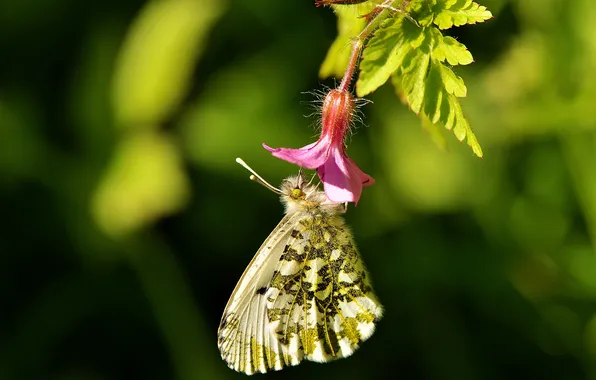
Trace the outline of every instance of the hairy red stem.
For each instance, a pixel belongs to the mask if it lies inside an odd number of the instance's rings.
[[[375,9],[369,14],[365,16],[368,21],[366,25],[353,42],[351,53],[347,67],[341,82],[338,88],[341,91],[348,91],[350,85],[356,69],[358,65],[359,58],[366,41],[380,25],[383,20],[388,17],[393,4],[396,0],[386,0],[384,3],[378,6],[382,10]]]

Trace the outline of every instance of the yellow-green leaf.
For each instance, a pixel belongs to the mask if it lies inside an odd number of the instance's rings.
[[[160,218],[180,210],[185,204],[189,195],[189,186],[177,146],[167,137],[152,131],[145,131],[135,133],[124,138],[116,149],[115,154],[96,192],[92,202],[92,213],[100,228],[108,235],[118,237],[130,234],[146,226]]]
[[[113,81],[112,100],[117,123],[121,126],[133,127],[156,126],[168,117],[184,97],[191,83],[191,75],[196,61],[204,46],[205,37],[210,30],[214,22],[222,12],[224,2],[220,0],[153,0],[145,5],[129,31],[117,61]]]
[[[460,43],[451,37],[447,36],[448,37],[441,37],[442,41],[436,45],[432,55],[441,62],[446,60],[451,65],[466,65],[472,63],[473,59],[472,55],[463,44]],[[437,33],[441,33],[437,31]]]
[[[453,26],[459,26],[467,24],[473,24],[485,21],[491,18],[493,14],[484,7],[470,0],[437,0],[434,10],[435,13],[434,22],[440,29],[447,29]]]
[[[396,90],[401,91],[411,109],[417,114],[421,112],[423,117],[427,117],[432,123],[441,123],[446,128],[452,131],[460,141],[466,140],[476,155],[482,157],[482,150],[468,122],[464,116],[458,97],[465,96],[467,90],[461,78],[454,74],[450,68],[441,63],[433,54],[437,49],[433,49],[433,43],[441,43],[442,39],[438,38],[433,38],[432,33],[426,30],[427,37],[419,48],[409,52],[403,60],[403,65],[396,71],[394,83],[397,83]]]
[[[464,83],[463,79],[455,74],[451,69],[443,65],[439,65],[441,78],[443,85],[448,93],[456,96],[457,97],[465,97],[467,94],[467,88]]]
[[[356,86],[357,95],[361,97],[366,95],[374,91],[386,82],[389,78],[402,64],[404,59],[410,52],[421,44],[424,39],[421,29],[401,17],[401,18],[387,20],[374,34],[363,53],[360,65],[360,74]]]
[[[399,97],[417,114],[435,124],[439,123],[453,132],[460,141],[466,140],[476,155],[482,157],[482,150],[465,117],[458,99],[467,95],[467,89],[462,78],[456,75],[448,65],[466,65],[473,62],[473,57],[464,45],[451,37],[444,37],[438,27],[444,28],[483,21],[493,16],[485,8],[469,0],[411,0],[406,8],[408,14],[406,18],[400,11],[390,15],[374,32],[363,51],[360,66],[360,72],[356,85],[356,94],[361,97],[370,94],[392,77]]]

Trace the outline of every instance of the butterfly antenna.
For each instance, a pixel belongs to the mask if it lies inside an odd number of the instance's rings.
[[[251,173],[250,179],[260,184],[277,194],[281,194],[282,192],[280,189],[275,187],[266,181],[249,166],[240,158],[236,158],[236,162],[242,166],[246,169]]]
[[[311,177],[311,178],[307,184],[307,186],[309,186],[313,184],[313,182],[317,175],[317,172],[315,172]]]

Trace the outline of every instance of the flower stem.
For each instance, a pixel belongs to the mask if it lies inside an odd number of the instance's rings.
[[[338,90],[344,92],[348,91],[355,69],[358,63],[359,58],[363,44],[363,39],[357,38],[353,44],[349,62],[339,87],[338,86]]]
[[[386,0],[381,4],[374,8],[372,12],[366,16],[368,22],[363,29],[353,41],[351,53],[347,67],[341,82],[338,88],[339,91],[348,91],[351,82],[359,60],[360,55],[366,41],[387,17],[389,16],[393,9],[393,4],[397,2],[401,2],[401,0]]]

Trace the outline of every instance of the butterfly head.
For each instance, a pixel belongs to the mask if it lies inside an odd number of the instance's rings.
[[[237,157],[236,161],[251,173],[250,179],[262,185],[275,193],[280,195],[282,202],[285,206],[287,215],[302,211],[312,211],[325,212],[335,214],[340,213],[344,213],[346,210],[345,204],[333,202],[329,200],[324,192],[319,190],[317,185],[312,184],[314,177],[309,181],[307,181],[301,170],[298,175],[289,177],[284,180],[279,188],[274,187],[260,176],[241,159]]]
[[[286,213],[290,214],[299,211],[306,211],[314,209],[336,213],[341,212],[342,204],[331,202],[323,191],[319,190],[317,186],[306,180],[303,174],[287,177],[282,183],[280,188],[282,201],[286,207]]]

